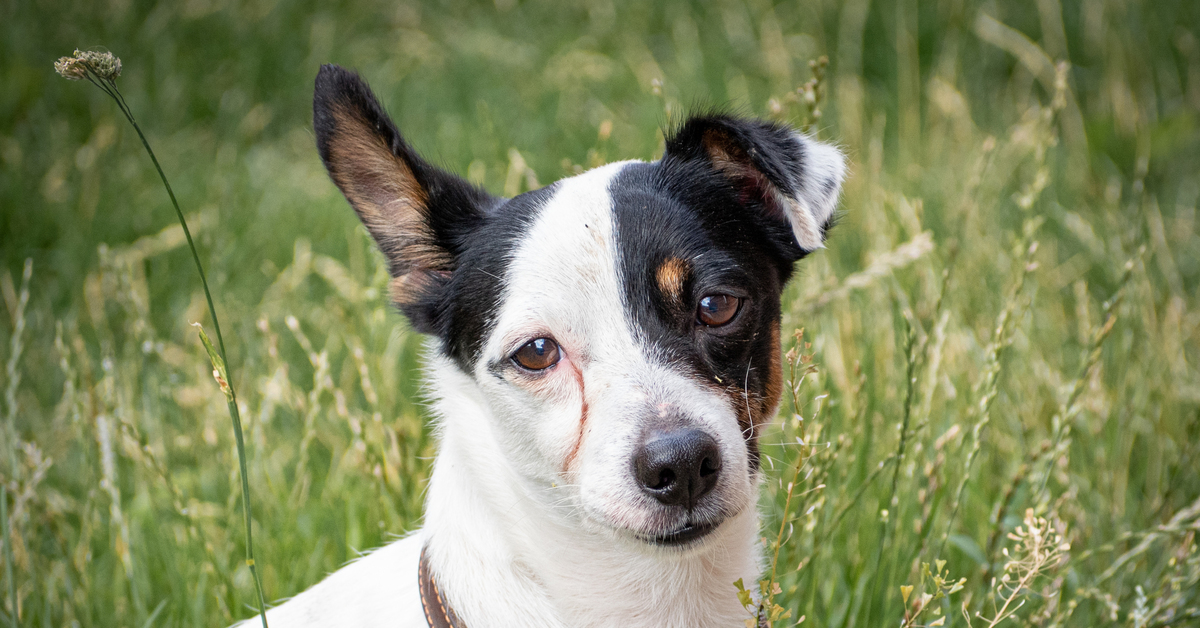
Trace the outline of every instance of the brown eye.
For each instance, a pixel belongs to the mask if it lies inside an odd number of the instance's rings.
[[[559,361],[560,357],[559,347],[554,340],[547,338],[539,338],[528,342],[521,347],[513,354],[512,359],[516,364],[528,370],[539,371],[552,367]]]
[[[699,323],[712,327],[722,326],[730,322],[737,313],[741,303],[741,299],[730,295],[717,294],[703,297],[700,301],[697,308],[697,319]]]

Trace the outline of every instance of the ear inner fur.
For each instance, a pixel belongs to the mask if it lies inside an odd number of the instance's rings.
[[[509,233],[478,236],[488,214],[503,202],[458,177],[428,164],[406,143],[366,83],[355,73],[333,65],[324,65],[316,77],[313,106],[313,121],[318,151],[330,175],[355,210],[385,256],[393,279],[390,287],[394,301],[418,331],[435,335],[464,365],[472,359],[469,352],[476,342],[465,342],[455,330],[486,328],[486,317],[480,318],[477,311],[488,311],[499,291],[498,280],[488,275],[486,281],[459,277],[458,268],[471,265],[462,259],[471,250],[482,248],[468,245],[477,239],[485,239],[503,248]],[[470,284],[471,304],[463,313],[464,298],[451,298],[451,283]]]
[[[359,113],[340,103],[332,111],[337,131],[328,142],[328,162],[330,174],[356,211],[387,257],[391,266],[393,299],[401,306],[418,300],[422,288],[430,288],[430,278],[425,273],[429,271],[449,272],[452,268],[452,258],[437,242],[428,222],[428,195],[417,181],[411,167],[402,159],[396,156],[382,138]]]

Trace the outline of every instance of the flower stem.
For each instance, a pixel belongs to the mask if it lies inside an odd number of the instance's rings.
[[[157,172],[168,194],[185,236],[201,281],[223,361],[229,365],[218,317],[204,270],[186,220],[171,186],[153,150],[116,85],[114,80],[93,75],[89,68],[87,79],[111,97],[137,133]],[[242,501],[246,539],[246,563],[254,579],[259,604],[260,616],[263,628],[267,628],[265,596],[254,559],[252,540],[252,525],[246,455],[240,414],[231,378],[229,378],[227,404],[233,424],[240,470]]]
[[[11,542],[12,534],[10,529],[7,504],[8,498],[7,485],[0,483],[0,522],[2,522],[4,539],[4,551],[5,575],[7,586],[7,592],[10,603],[9,625],[13,628],[18,628],[18,611],[14,576],[12,566],[14,561]]]

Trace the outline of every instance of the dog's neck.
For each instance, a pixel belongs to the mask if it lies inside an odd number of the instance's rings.
[[[473,626],[471,618],[487,618],[487,626],[545,626],[695,627],[740,625],[748,615],[737,600],[734,581],[754,582],[760,571],[757,511],[751,507],[725,522],[704,547],[684,554],[656,549],[632,540],[615,538],[611,533],[585,529],[569,503],[563,502],[560,512],[550,512],[532,480],[522,477],[500,449],[488,409],[467,376],[447,362],[434,357],[431,366],[435,407],[441,419],[441,442],[429,488],[424,528],[430,561],[442,589],[466,625]]]

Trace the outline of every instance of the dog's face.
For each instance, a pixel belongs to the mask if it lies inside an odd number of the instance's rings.
[[[693,118],[671,136],[661,161],[615,163],[510,199],[498,199],[421,160],[403,140],[363,82],[355,74],[327,65],[317,77],[314,119],[320,153],[330,173],[379,244],[390,264],[394,300],[416,329],[439,337],[442,354],[487,404],[496,445],[552,516],[569,518],[584,528],[654,546],[696,547],[727,518],[753,507],[758,469],[757,428],[774,414],[781,391],[779,348],[780,295],[796,261],[821,245],[839,192],[844,166],[839,152],[774,124],[716,116]]]

